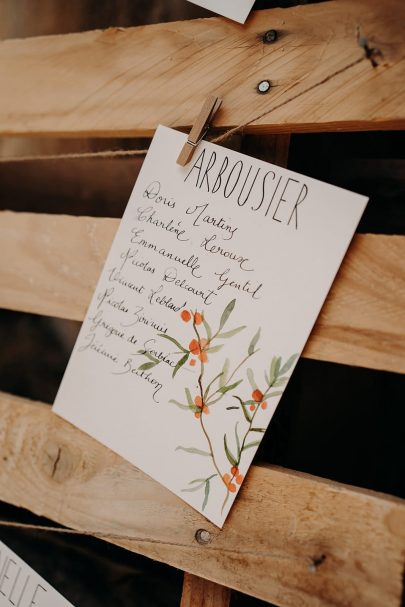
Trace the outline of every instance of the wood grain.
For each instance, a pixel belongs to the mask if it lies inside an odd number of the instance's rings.
[[[229,607],[230,599],[230,589],[200,577],[185,572],[184,577],[182,596],[180,607]]]
[[[223,98],[223,106],[214,122],[215,126],[226,127],[243,124],[319,82],[324,83],[251,124],[244,132],[290,132],[326,130],[404,129],[405,119],[405,91],[403,85],[405,70],[403,26],[405,6],[402,0],[340,0],[285,9],[274,9],[252,13],[245,27],[221,18],[203,19],[130,28],[113,28],[82,33],[1,41],[0,46],[0,80],[3,86],[0,101],[0,131],[2,135],[29,134],[79,136],[129,136],[152,135],[158,123],[189,128],[207,94],[216,94]],[[359,26],[372,47],[380,49],[379,66],[375,69],[367,59],[333,77],[333,75],[365,55],[356,40]],[[262,36],[271,27],[280,33],[274,44],[263,44]],[[268,78],[273,85],[268,94],[257,94],[257,83]]]
[[[24,213],[1,212],[0,220],[0,307],[77,320],[83,320],[97,280],[118,225],[118,220],[112,219]],[[304,357],[405,373],[405,270],[403,262],[405,255],[405,238],[400,236],[356,235],[335,281],[304,351]]]
[[[176,496],[97,442],[52,413],[50,407],[2,393],[0,397],[0,499],[49,518],[69,527],[94,531],[97,535],[124,547],[197,575],[285,607],[400,607],[405,540],[405,504],[397,499],[295,472],[272,467],[252,467],[223,529],[219,530]],[[196,532],[202,529],[210,534],[208,543],[201,544],[196,541]],[[117,534],[125,538],[108,538],[108,534]]]

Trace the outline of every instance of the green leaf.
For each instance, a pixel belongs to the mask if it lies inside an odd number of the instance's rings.
[[[226,438],[226,434],[224,434],[224,449],[229,462],[230,462],[232,466],[236,466],[237,465],[237,461],[233,455],[230,451],[228,447]]]
[[[161,332],[158,336],[166,339],[175,344],[179,349],[185,353],[186,353],[190,352],[182,346],[181,345],[177,340],[165,334],[161,334]]]
[[[286,384],[288,380],[288,377],[282,377],[278,379],[273,383],[273,387],[278,387],[282,386]]]
[[[210,326],[206,320],[205,318],[205,314],[202,313],[203,323],[203,325],[206,331],[208,341],[211,341],[212,335],[212,331]]]
[[[223,345],[224,344],[221,344],[219,345],[207,348],[205,351],[208,353],[213,353],[217,352],[222,349]]]
[[[143,364],[138,367],[138,370],[145,371],[151,369],[157,365],[158,363],[159,365],[159,361],[157,362],[148,362]]]
[[[254,374],[252,369],[248,367],[247,372],[247,376],[253,390],[255,390],[257,389],[257,385],[254,378]]]
[[[239,410],[239,407],[237,406],[230,406],[226,407],[226,410]]]
[[[266,371],[264,371],[264,375],[266,384],[270,385],[270,378],[267,374]]]
[[[198,478],[200,479],[195,479],[189,482],[188,484],[191,485],[197,483],[205,484],[203,483],[205,483],[207,479],[205,478]]]
[[[221,508],[221,513],[222,513],[229,498],[230,494],[229,490],[228,488],[226,495],[226,496]]]
[[[247,449],[255,447],[259,445],[261,441],[259,440],[255,441],[253,441],[247,444],[243,447],[243,451]]]
[[[237,449],[238,460],[239,460],[241,451],[240,442],[237,430],[238,425],[238,421],[235,426],[235,437]]]
[[[151,361],[156,363],[157,365],[160,361],[154,357],[148,352],[145,350],[139,350],[138,353],[145,356],[147,358]]]
[[[203,401],[205,402],[207,398],[211,387],[216,380],[222,376],[222,371],[221,373],[214,377],[214,378],[208,385],[204,393],[203,397]]]
[[[288,359],[281,368],[280,371],[280,375],[282,375],[288,371],[292,366],[298,357],[298,353],[296,353],[289,357]]]
[[[173,370],[172,377],[174,378],[177,373],[182,366],[186,363],[189,357],[189,353],[187,353],[179,360]]]
[[[173,403],[174,404],[178,407],[184,410],[188,410],[189,409],[189,405],[185,405],[173,399],[169,400],[169,403]]]
[[[279,396],[283,394],[283,391],[278,391],[271,393],[267,393],[263,396],[263,400],[265,399],[274,397]]]
[[[177,451],[180,450],[185,451],[185,452],[198,455],[211,457],[210,453],[196,448],[190,447],[177,446],[175,450]]]
[[[180,490],[183,492],[193,492],[198,491],[203,485],[204,487],[205,481],[200,484],[194,487],[187,488],[183,489]]]
[[[281,361],[281,357],[273,357],[271,364],[270,371],[270,383],[273,383],[277,377],[279,372]]]
[[[249,424],[251,422],[251,418],[246,408],[246,405],[239,396],[234,396],[240,403],[246,420]]]
[[[190,392],[189,388],[185,388],[185,392],[187,401],[190,408],[195,408],[195,405]]]
[[[208,406],[211,406],[215,404],[221,400],[223,396],[224,395],[220,395],[219,397],[212,401],[208,399],[206,403],[204,403]]]
[[[222,339],[226,339],[232,337],[240,332],[246,328],[246,326],[241,326],[234,329],[217,335],[217,338]]]
[[[250,356],[254,354],[255,350],[255,346],[256,346],[258,341],[260,337],[260,333],[261,329],[259,328],[256,333],[253,337],[249,345],[248,349],[248,353]]]
[[[204,510],[207,504],[209,496],[210,488],[210,482],[208,479],[205,483],[204,498],[202,506],[202,510]]]
[[[250,428],[250,431],[255,432],[257,432],[264,433],[266,429],[264,428]]]
[[[226,383],[229,370],[230,363],[229,358],[226,358],[224,362],[224,363],[220,380],[219,385],[220,383],[220,387],[223,387]]]
[[[235,306],[236,300],[237,299],[233,299],[233,300],[229,302],[227,306],[225,308],[221,316],[219,327],[218,331],[219,331],[223,328],[227,321]]]
[[[238,386],[243,380],[240,380],[236,382],[227,386],[224,386],[218,389],[218,392],[221,392],[219,393],[224,394],[232,390]]]

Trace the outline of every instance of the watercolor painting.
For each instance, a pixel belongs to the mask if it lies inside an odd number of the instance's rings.
[[[184,396],[182,400],[170,399],[169,403],[193,415],[200,427],[206,446],[206,450],[191,446],[178,445],[176,449],[192,455],[212,458],[212,474],[207,477],[191,479],[188,487],[182,488],[183,492],[202,492],[203,496],[201,509],[204,510],[208,502],[212,482],[222,483],[224,490],[224,496],[221,508],[222,513],[231,493],[237,492],[244,479],[239,470],[245,451],[252,448],[257,448],[266,429],[268,420],[260,427],[260,411],[264,411],[268,408],[267,399],[283,395],[283,388],[290,378],[287,374],[297,359],[298,354],[291,355],[284,363],[279,355],[272,357],[268,370],[264,370],[263,380],[256,380],[254,372],[247,364],[259,350],[260,326],[250,340],[240,362],[231,370],[229,357],[224,357],[228,345],[234,336],[247,329],[246,324],[230,329],[226,326],[236,305],[236,300],[232,299],[226,306],[221,315],[217,326],[213,329],[203,311],[181,310],[180,319],[190,326],[191,339],[187,345],[182,345],[175,337],[159,332],[158,337],[169,341],[177,348],[178,360],[172,374],[173,379],[182,367],[187,364],[192,367],[198,366],[198,393],[194,394],[188,386],[184,387]],[[220,470],[213,443],[205,424],[205,418],[214,407],[221,407],[227,410],[240,410],[241,418],[232,429],[225,431],[223,437],[223,448],[230,467],[226,470]],[[145,350],[139,350],[139,354],[146,357],[147,361],[138,366],[140,371],[146,371],[159,365],[161,361]],[[221,369],[218,374],[217,357],[213,356],[221,351]]]

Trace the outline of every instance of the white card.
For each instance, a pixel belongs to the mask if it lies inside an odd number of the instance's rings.
[[[254,4],[254,0],[188,0],[193,3],[218,14],[227,17],[240,23],[245,23],[246,20]]]
[[[207,142],[202,142],[185,168],[175,163],[186,136],[178,131],[159,126],[135,186],[97,286],[54,405],[54,411],[112,449],[180,496],[218,526],[223,524],[300,353],[303,348],[368,200],[364,197]]]
[[[7,546],[0,540],[0,607],[72,607],[72,604],[61,595]]]

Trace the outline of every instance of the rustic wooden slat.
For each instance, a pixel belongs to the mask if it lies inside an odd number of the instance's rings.
[[[242,124],[326,78],[325,83],[258,120],[245,131],[280,132],[331,130],[393,129],[405,127],[405,91],[403,85],[405,68],[403,27],[405,6],[402,0],[341,0],[285,9],[274,9],[252,13],[245,27],[222,18],[202,19],[125,29],[117,28],[74,34],[4,41],[0,43],[0,80],[3,86],[0,101],[0,134],[92,135],[151,135],[158,123],[180,127],[189,127],[207,94],[216,93],[225,101],[214,124],[224,127]],[[357,41],[358,25],[371,46],[380,49],[379,67],[373,68],[368,59],[333,77],[327,78],[364,55]],[[262,34],[271,28],[278,30],[278,40],[272,44],[262,44]],[[260,95],[255,88],[262,79],[270,79],[273,85],[268,94]]]
[[[176,496],[97,442],[51,412],[50,407],[2,393],[0,399],[0,499],[74,528],[95,531],[99,536],[131,550],[165,562],[194,574],[285,607],[400,607],[405,540],[405,505],[401,500],[275,467],[252,467],[222,532]],[[197,542],[196,537],[202,537],[203,543]]]
[[[195,575],[185,572],[184,578],[182,595],[180,607],[229,607],[230,599],[230,589]]]
[[[0,307],[77,320],[83,320],[97,280],[118,225],[118,220],[114,219],[2,212],[0,216]],[[405,373],[405,273],[403,261],[405,257],[405,238],[400,236],[356,235],[336,279],[304,351],[305,357]]]

